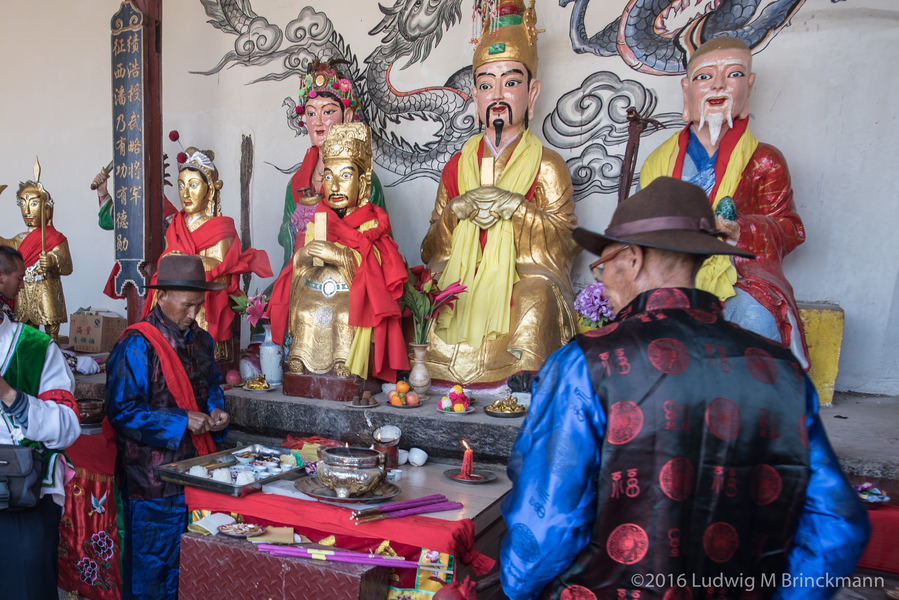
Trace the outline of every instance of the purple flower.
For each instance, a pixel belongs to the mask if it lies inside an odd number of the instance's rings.
[[[604,287],[602,283],[597,282],[588,286],[576,297],[575,304],[575,310],[585,319],[597,324],[602,324],[607,321],[614,319],[614,314],[610,306],[609,300],[604,296]]]
[[[88,584],[93,585],[97,578],[98,564],[86,556],[76,563],[75,568],[78,572],[82,581]]]
[[[112,557],[114,553],[114,544],[112,540],[105,531],[101,531],[92,535],[91,542],[94,550],[101,559],[108,562]]]

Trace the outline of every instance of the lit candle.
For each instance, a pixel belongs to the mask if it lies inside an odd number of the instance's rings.
[[[461,469],[460,478],[467,479],[471,479],[471,474],[473,458],[473,451],[463,439],[462,443],[466,449],[464,453]]]

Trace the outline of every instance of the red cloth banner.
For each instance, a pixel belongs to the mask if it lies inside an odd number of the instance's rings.
[[[76,591],[79,596],[95,600],[117,600],[121,599],[120,542],[116,524],[115,486],[112,477],[93,472],[77,466],[75,476],[66,487],[65,509],[60,524],[58,586],[68,592]],[[84,437],[99,438],[105,445],[105,437],[99,435]]]
[[[871,537],[867,547],[857,567],[894,573],[899,573],[899,544],[895,543],[899,535],[899,506],[885,505],[877,509],[869,511],[868,515],[871,523],[872,531]]]

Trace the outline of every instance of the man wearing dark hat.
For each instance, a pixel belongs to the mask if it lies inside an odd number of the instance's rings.
[[[160,260],[156,284],[157,304],[142,321],[128,328],[111,353],[107,365],[107,415],[117,435],[116,479],[122,494],[125,540],[122,556],[122,587],[124,600],[134,598],[177,599],[180,537],[186,526],[187,512],[182,486],[162,481],[156,469],[162,464],[187,459],[215,451],[213,441],[222,441],[226,435],[230,417],[224,410],[223,394],[219,386],[223,377],[214,359],[214,344],[211,336],[197,325],[195,318],[203,304],[206,292],[225,288],[223,284],[207,282],[201,257],[170,254]]]
[[[716,238],[715,218],[704,192],[696,185],[662,176],[620,205],[604,235],[577,228],[573,238],[586,249],[601,256],[590,268],[605,287],[617,319],[578,338],[549,357],[535,380],[531,406],[510,458],[508,472],[515,485],[501,508],[509,530],[501,549],[503,588],[509,598],[684,600],[711,598],[830,597],[837,589],[824,578],[850,575],[860,557],[870,530],[866,512],[840,468],[818,416],[817,394],[795,357],[780,345],[725,321],[719,299],[693,287],[701,263],[711,255],[752,256]],[[818,590],[784,576],[814,577]]]

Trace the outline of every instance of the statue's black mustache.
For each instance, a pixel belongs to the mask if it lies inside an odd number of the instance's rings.
[[[510,125],[513,121],[513,113],[511,105],[506,102],[501,101],[492,103],[486,109],[484,118],[483,122],[486,124],[490,124],[494,122],[494,120],[490,118],[490,114],[491,110],[495,107],[501,106],[505,107],[508,111],[509,116],[508,118],[508,122]]]

